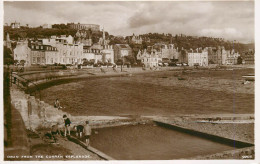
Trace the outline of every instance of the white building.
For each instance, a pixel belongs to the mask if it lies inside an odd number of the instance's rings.
[[[146,49],[143,52],[139,51],[137,55],[137,60],[141,60],[141,61],[145,66],[146,67],[155,67],[159,66],[159,62],[163,61],[162,60],[161,54],[156,51],[152,51],[151,53],[148,53]]]
[[[17,60],[19,64],[21,60],[24,60],[25,62],[25,66],[30,66],[31,64],[31,59],[30,61],[31,55],[30,57],[31,51],[31,50],[28,46],[28,41],[23,41],[25,42],[17,42],[16,48],[14,50],[14,60]]]
[[[191,66],[197,65],[202,66],[208,66],[208,51],[206,50],[198,49],[195,51],[194,51],[191,49],[188,53],[188,65]]]
[[[87,59],[88,61],[93,60],[96,64],[97,62],[101,62],[106,63],[104,62],[110,63],[114,63],[114,50],[112,45],[103,45],[105,46],[98,45],[94,45],[91,47],[87,48],[83,50],[83,59]]]
[[[45,51],[51,51],[53,50],[49,48],[52,47],[53,47],[58,51],[54,53],[54,55],[53,57],[53,52],[51,52],[51,55],[47,55],[46,58],[46,60],[48,56],[50,60],[44,64],[52,64],[56,63],[65,64],[72,64],[74,65],[79,64],[82,62],[83,54],[83,45],[79,44],[73,44],[73,37],[69,36],[68,37],[64,36],[59,37],[53,36],[49,39],[39,39],[35,41],[31,41],[29,45],[30,48],[32,49],[41,50],[41,49]],[[41,60],[41,63],[43,63],[45,62],[42,62],[44,60]],[[45,53],[48,54],[48,52]]]

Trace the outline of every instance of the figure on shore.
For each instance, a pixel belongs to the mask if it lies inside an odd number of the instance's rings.
[[[113,69],[113,71],[117,72],[115,63],[112,67]]]
[[[65,124],[65,128],[64,135],[66,138],[67,132],[69,136],[70,134],[70,126],[71,122],[69,118],[65,115],[63,115],[64,122]]]
[[[84,126],[84,133],[86,141],[86,145],[89,146],[90,144],[91,129],[91,128],[89,124],[89,121],[84,122],[86,123]]]
[[[55,144],[57,140],[56,135],[61,135],[61,133],[59,127],[59,123],[56,123],[58,124],[53,125],[51,131],[52,138],[53,138],[55,142]]]
[[[55,104],[54,102],[54,107],[60,109],[62,108],[60,105],[59,99],[56,99]]]
[[[82,137],[84,126],[82,125],[76,125],[78,126],[74,126],[74,128],[76,131],[76,135],[78,138],[78,135],[81,139]]]

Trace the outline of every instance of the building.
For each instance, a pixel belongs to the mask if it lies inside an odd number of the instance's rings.
[[[47,29],[51,29],[52,27],[52,25],[50,24],[44,24],[43,23],[42,28]]]
[[[15,21],[14,23],[11,23],[11,28],[15,29],[16,28],[20,28],[20,23]]]
[[[163,61],[162,60],[161,53],[156,50],[151,51],[151,53],[147,52],[146,48],[143,52],[141,51],[138,52],[137,56],[137,60],[141,61],[141,64],[142,62],[145,66],[146,67],[155,67],[159,66],[159,63]]]
[[[122,59],[123,60],[125,56],[133,56],[132,49],[128,44],[115,44],[114,47],[114,60],[116,63],[118,59]]]
[[[178,59],[178,63],[188,63],[188,51],[184,49],[183,50],[183,46],[182,48],[179,52],[177,51],[179,55]]]
[[[49,45],[33,45],[31,46],[30,61],[31,65],[45,65],[58,63],[58,51],[56,47],[53,47]]]
[[[25,66],[30,66],[31,64],[31,50],[28,46],[28,41],[23,41],[25,42],[17,42],[16,48],[14,50],[14,60],[17,60],[19,64],[23,59],[25,62]]]
[[[233,49],[228,51],[227,50],[227,55],[226,64],[230,65],[234,65],[237,64],[237,60],[240,55],[240,54]]]
[[[209,63],[212,64],[226,65],[227,59],[227,52],[224,47],[225,46],[218,46],[217,48],[215,47],[208,47],[207,50],[208,48],[208,53]]]
[[[98,44],[94,44],[94,45],[90,47],[86,46],[83,47],[83,59],[85,59],[89,61],[94,61],[94,63],[102,62],[103,63],[114,63],[114,50],[112,45],[105,45],[103,46]]]
[[[246,64],[254,64],[255,62],[255,55],[254,50],[250,49],[249,50],[243,53],[242,55],[243,63]]]
[[[179,48],[175,49],[174,44],[170,44],[168,45],[163,45],[161,49],[162,58],[173,59],[179,59],[179,54],[178,49]]]
[[[135,36],[135,34],[133,34],[133,36],[131,38],[131,43],[138,44],[142,44],[143,40],[142,40],[141,36]]]
[[[70,28],[78,30],[84,30],[82,29],[89,30],[90,29],[92,31],[100,31],[100,25],[94,24],[82,24],[78,23],[78,24],[71,23],[67,23],[67,24],[69,27]]]
[[[102,33],[102,37],[99,38],[99,42],[97,42],[101,45],[108,45],[109,44],[109,40],[106,40],[104,28],[103,27]]]
[[[188,65],[191,66],[197,65],[202,66],[208,66],[208,53],[207,49],[202,50],[201,47],[200,49],[196,49],[195,51],[191,49],[192,50],[188,51]]]
[[[102,50],[101,51],[103,55],[102,58],[102,62],[115,63],[114,58],[114,50],[112,45],[104,45]]]
[[[92,41],[90,33],[89,35],[88,32],[85,30],[78,30],[74,37],[75,39],[76,44],[83,44],[85,46],[91,46],[93,44]]]
[[[42,39],[34,40],[30,40],[28,45],[31,49],[40,50],[50,51],[54,51],[53,49],[47,48],[51,46],[58,52],[50,52],[55,54],[55,56],[51,58],[51,54],[46,56],[46,60],[49,55],[50,59],[44,64],[53,64],[57,63],[64,64],[71,64],[76,65],[81,63],[82,62],[83,54],[83,45],[81,44],[73,44],[73,37],[69,36],[67,37],[64,35],[59,37],[53,36],[49,39]],[[37,61],[36,63],[43,63],[41,59],[39,62]],[[40,56],[44,56],[42,52]],[[43,48],[46,47],[46,49]]]
[[[10,37],[8,32],[6,35],[6,40],[4,42],[4,46],[5,46],[10,49],[12,48],[11,43]]]

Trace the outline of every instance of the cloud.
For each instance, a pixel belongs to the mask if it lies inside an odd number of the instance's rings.
[[[101,1],[66,1],[62,2],[58,1],[53,2],[43,1],[26,1],[14,2],[6,1],[4,4],[4,22],[9,24],[15,20],[20,22],[23,24],[29,24],[33,26],[38,26],[47,23],[53,24],[56,23],[61,23],[76,22],[98,24],[105,27],[105,28],[110,34],[117,35],[130,35],[133,33],[139,34],[151,32],[179,34],[198,35],[221,36],[226,39],[254,40],[254,1],[235,2],[221,1],[217,2],[213,1],[205,2],[191,2],[187,1],[183,2],[177,1],[166,1],[162,2],[156,1],[151,2],[143,1]]]
[[[222,29],[203,29],[198,33],[202,36],[206,36],[217,37],[222,38],[224,36],[228,36],[230,38],[242,38],[243,34],[241,32],[234,28],[226,28]]]

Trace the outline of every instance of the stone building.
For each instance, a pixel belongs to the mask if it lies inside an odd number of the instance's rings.
[[[255,55],[254,50],[250,49],[249,50],[245,52],[241,55],[243,60],[243,64],[255,64]]]
[[[58,52],[56,47],[53,47],[49,45],[33,45],[31,46],[30,61],[31,65],[46,65],[51,64],[58,63]]]
[[[145,49],[143,52],[141,51],[138,52],[137,56],[137,60],[141,61],[141,64],[142,62],[145,66],[146,67],[155,67],[159,66],[159,62],[162,62],[162,54],[156,50],[155,49],[150,52],[150,53]]]
[[[71,23],[67,23],[67,24],[69,27],[70,28],[78,30],[82,30],[85,29],[86,30],[91,29],[93,31],[100,31],[100,25],[94,24],[82,24],[78,23],[78,24]]]
[[[85,30],[78,30],[76,34],[75,35],[76,44],[83,44],[85,46],[91,46],[93,44],[92,41],[90,33],[89,35],[88,32]]]
[[[135,34],[133,34],[133,36],[131,38],[131,43],[138,44],[142,44],[142,40],[143,41],[141,36],[135,36]]]
[[[104,62],[110,63],[114,63],[114,50],[112,45],[108,45],[109,41],[110,40],[106,40],[104,28],[103,29],[103,33],[102,38],[100,38],[98,43],[96,43],[91,46],[89,46],[85,45],[83,48],[83,58],[89,60],[93,60],[95,63],[100,62],[106,63]]]
[[[81,44],[73,44],[73,37],[69,36],[68,37],[64,36],[56,37],[57,36],[53,36],[49,39],[45,39],[31,40],[28,45],[32,49],[36,48],[36,50],[40,48],[41,49],[43,50],[45,46],[46,47],[51,46],[55,48],[58,51],[55,53],[55,57],[52,58],[54,59],[49,61],[51,62],[52,60],[54,65],[54,63],[67,64],[72,64],[74,65],[79,64],[82,62],[83,52],[83,45]]]
[[[177,59],[179,58],[179,54],[178,49],[175,49],[174,44],[171,44],[167,45],[163,45],[162,49],[161,47],[162,58],[173,59]]]
[[[11,23],[11,27],[12,29],[19,28],[20,28],[20,23],[15,21],[16,22]]]
[[[133,56],[132,49],[128,44],[115,44],[114,47],[114,60],[116,63],[118,59],[122,59],[123,60],[125,56]]]
[[[25,62],[25,66],[30,66],[31,64],[31,50],[28,46],[28,41],[25,41],[21,42],[17,42],[17,44],[14,50],[14,60],[17,60],[19,64],[22,61],[20,60],[24,60]]]
[[[191,50],[188,51],[188,65],[191,66],[197,65],[202,66],[208,66],[208,52],[205,48],[203,51],[200,47],[200,49],[196,49],[195,51],[191,49]]]
[[[179,52],[177,51],[179,55],[178,59],[178,63],[188,63],[188,51],[182,48]]]
[[[233,49],[228,51],[227,52],[226,64],[233,65],[237,64],[237,60],[240,55],[240,54]]]
[[[208,48],[208,53],[209,63],[212,64],[226,65],[227,59],[227,52],[224,47],[225,46],[218,46],[217,48],[215,47],[208,47],[207,50]]]

